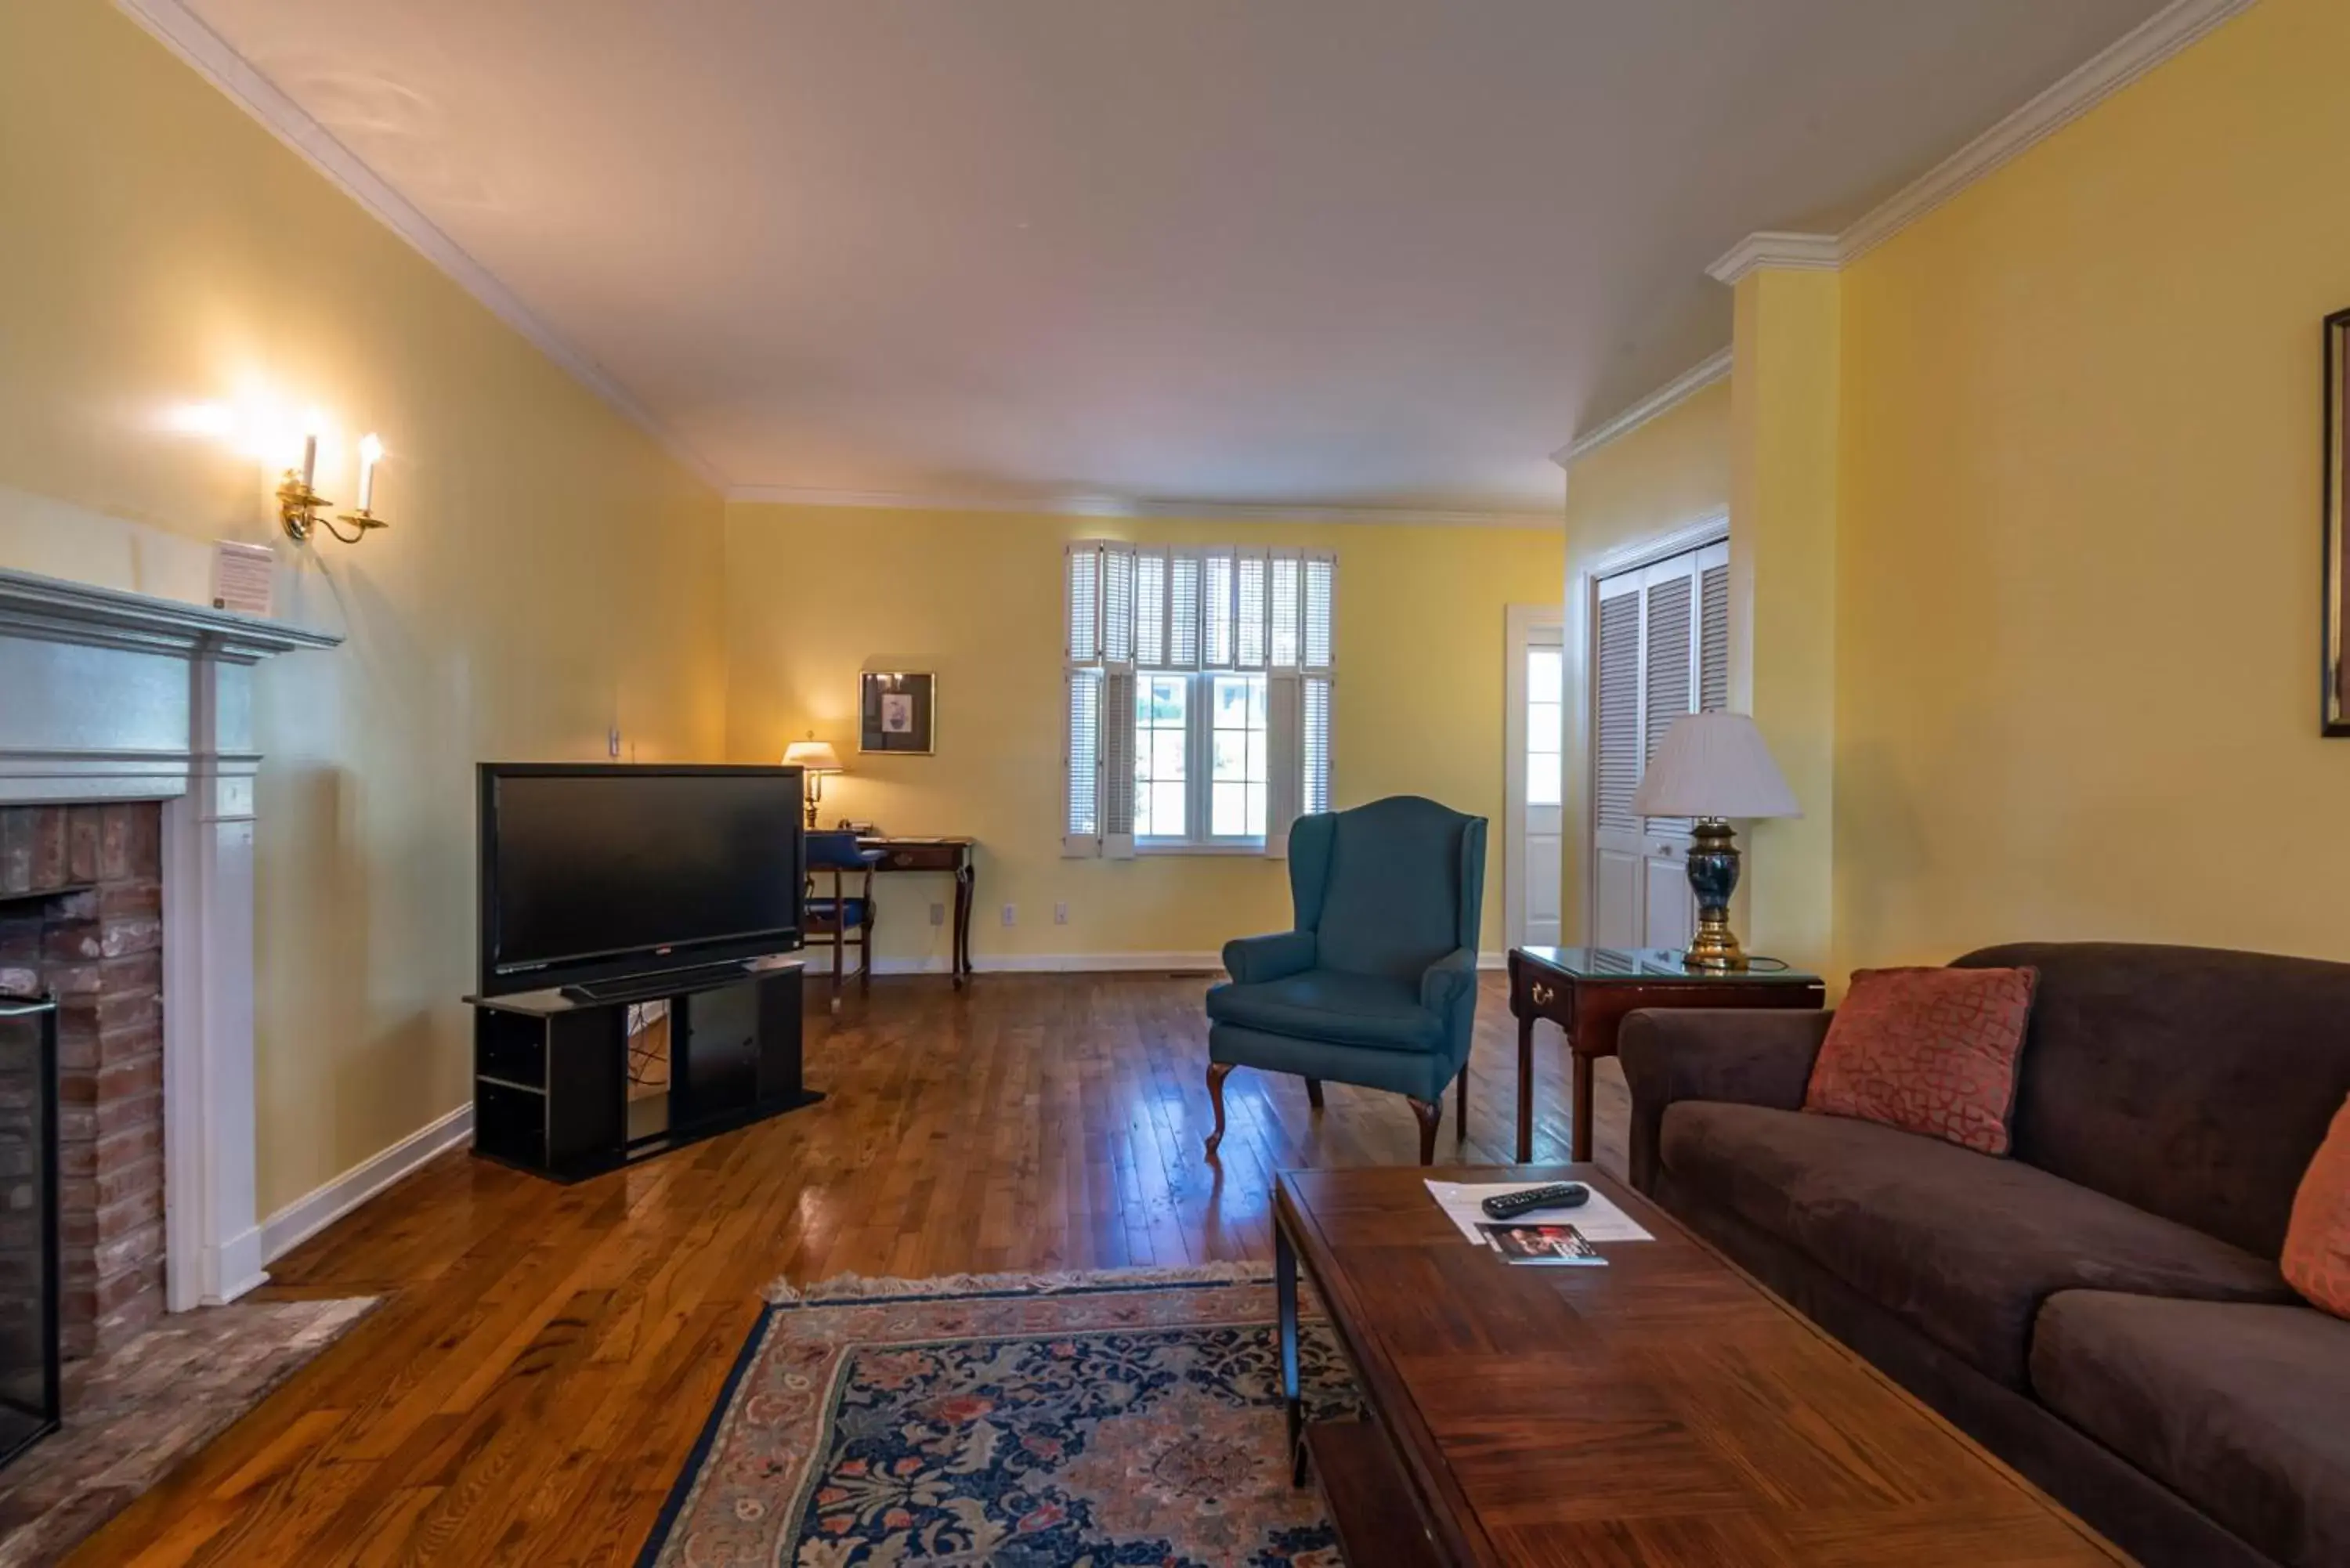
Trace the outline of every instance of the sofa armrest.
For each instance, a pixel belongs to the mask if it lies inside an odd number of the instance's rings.
[[[1236,939],[1226,943],[1222,950],[1223,967],[1236,984],[1258,983],[1281,979],[1312,969],[1316,961],[1317,944],[1313,931],[1294,930],[1286,932]]]
[[[1731,1102],[1794,1111],[1802,1107],[1814,1063],[1833,1015],[1828,1012],[1788,1009],[1722,1010],[1640,1010],[1627,1016],[1618,1036],[1618,1055],[1630,1093],[1629,1174],[1634,1188],[1645,1194],[1654,1192],[1662,1116],[1669,1105],[1684,1100]]]

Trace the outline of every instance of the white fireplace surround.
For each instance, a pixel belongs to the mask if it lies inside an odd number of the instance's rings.
[[[254,1043],[255,782],[260,759],[251,737],[251,666],[271,654],[338,646],[340,637],[175,601],[0,569],[0,805],[162,801],[166,1308],[174,1312],[233,1300],[266,1280],[256,1207]]]

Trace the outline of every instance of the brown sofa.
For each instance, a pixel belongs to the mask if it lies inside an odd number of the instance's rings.
[[[2011,1158],[1995,1158],[1866,1122],[1799,1110],[1828,1014],[1779,1012],[1646,1012],[1627,1021],[1619,1048],[1632,1098],[1631,1179],[1783,1295],[2145,1563],[2157,1568],[2350,1565],[2350,1324],[2299,1303],[2276,1266],[2298,1181],[2350,1087],[2350,965],[2206,950],[2108,944],[2004,946],[1967,955],[1959,965],[2031,965],[2041,976],[2020,1065]]]

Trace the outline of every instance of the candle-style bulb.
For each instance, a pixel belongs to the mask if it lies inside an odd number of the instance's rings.
[[[301,478],[303,487],[307,490],[312,487],[314,482],[317,458],[317,438],[315,431],[305,435]]]
[[[371,511],[372,488],[376,468],[383,454],[383,445],[378,434],[370,432],[363,437],[359,445],[361,463],[359,486],[358,509],[362,514]]]

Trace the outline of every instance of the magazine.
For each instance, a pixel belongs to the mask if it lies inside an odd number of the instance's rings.
[[[1606,1261],[1572,1224],[1522,1223],[1481,1223],[1477,1226],[1490,1246],[1513,1264],[1544,1265],[1605,1265]]]

